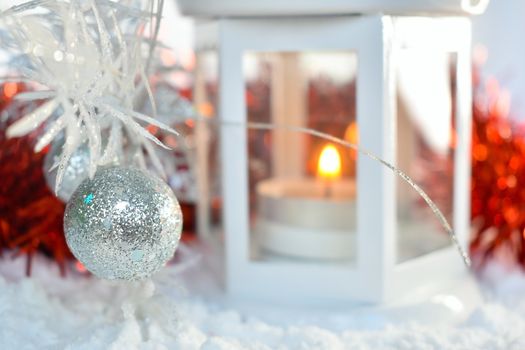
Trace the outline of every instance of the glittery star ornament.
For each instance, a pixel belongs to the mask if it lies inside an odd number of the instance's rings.
[[[154,56],[163,0],[153,0],[118,2],[106,0],[33,0],[0,12],[3,45],[13,56],[10,66],[18,75],[9,79],[19,81],[30,81],[38,85],[38,90],[18,95],[19,99],[28,101],[41,100],[42,104],[10,126],[6,133],[8,137],[22,136],[37,130],[43,123],[46,127],[34,147],[36,152],[40,151],[63,133],[66,141],[60,153],[54,190],[58,192],[72,155],[86,141],[89,147],[89,159],[88,174],[92,179],[98,167],[107,165],[126,146],[135,152],[137,165],[145,167],[144,152],[148,155],[158,172],[164,175],[153,144],[168,148],[146,129],[150,125],[177,134],[174,130],[154,118],[156,111],[147,73]],[[142,100],[145,95],[152,105],[153,117],[135,111],[136,100]],[[107,146],[103,147],[102,136],[106,132],[108,136]],[[151,36],[145,36],[147,26]]]

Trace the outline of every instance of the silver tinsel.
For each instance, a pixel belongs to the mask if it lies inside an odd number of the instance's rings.
[[[99,169],[92,180],[87,179],[78,188],[67,205],[64,220],[64,226],[67,243],[75,257],[90,271],[100,278],[130,280],[146,278],[161,268],[173,255],[178,245],[182,228],[182,214],[178,202],[170,188],[161,180],[136,168],[113,167],[115,168]]]
[[[84,143],[72,153],[72,154],[65,169],[61,185],[56,194],[64,203],[67,203],[76,189],[89,175],[90,153],[87,145]],[[59,139],[52,143],[50,150],[46,155],[44,161],[44,176],[49,189],[54,192],[56,188],[57,164],[60,160],[63,144],[63,139]]]

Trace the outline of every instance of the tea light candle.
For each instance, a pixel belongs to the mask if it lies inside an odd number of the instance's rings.
[[[318,178],[310,179],[271,179],[260,182],[257,187],[258,205],[258,217],[255,228],[258,235],[260,245],[267,251],[280,255],[299,258],[329,260],[350,259],[355,256],[356,204],[356,188],[354,179],[339,179],[341,174],[341,166],[340,157],[335,147],[327,144],[321,153],[318,169]]]

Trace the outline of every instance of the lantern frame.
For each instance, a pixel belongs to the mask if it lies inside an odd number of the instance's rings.
[[[241,126],[247,122],[242,56],[247,52],[356,51],[358,55],[357,92],[357,124],[359,128],[360,146],[392,164],[396,164],[396,62],[399,50],[406,48],[432,49],[456,54],[456,78],[455,125],[457,140],[454,156],[454,180],[453,217],[455,231],[461,244],[466,247],[469,229],[471,78],[470,48],[471,28],[470,19],[463,17],[409,17],[382,15],[331,15],[312,17],[252,18],[224,18],[197,21],[197,51],[218,49],[219,81],[219,96],[220,140],[226,282],[227,290],[233,297],[281,301],[289,303],[381,303],[399,299],[417,291],[437,288],[465,274],[465,269],[455,248],[451,246],[399,263],[396,259],[396,175],[385,167],[379,168],[375,161],[359,153],[357,163],[357,258],[353,264],[320,264],[297,261],[251,260],[248,178],[247,129]],[[209,207],[206,164],[202,160],[199,164],[200,174],[200,223],[203,239],[211,236],[203,227],[208,218],[203,209]]]

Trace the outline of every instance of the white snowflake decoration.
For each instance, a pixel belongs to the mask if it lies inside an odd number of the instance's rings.
[[[35,0],[12,8],[0,14],[6,31],[1,37],[4,45],[19,53],[13,63],[18,63],[20,75],[16,80],[38,83],[43,88],[37,91],[19,94],[18,98],[26,100],[46,100],[42,105],[10,126],[7,131],[8,138],[28,134],[46,122],[45,131],[36,144],[35,151],[39,152],[64,131],[65,142],[58,166],[56,191],[60,186],[64,171],[73,152],[84,142],[88,142],[90,153],[89,173],[92,178],[98,166],[111,163],[123,154],[124,146],[132,150],[134,160],[144,167],[144,149],[159,173],[163,174],[162,166],[156,155],[152,143],[167,148],[141,124],[149,124],[170,132],[175,131],[152,117],[140,113],[134,110],[135,101],[147,93],[155,115],[156,108],[147,76],[147,69],[154,53],[162,0],[116,2],[108,0]],[[102,147],[102,135],[107,135],[107,146]],[[149,23],[151,37],[144,36]]]

